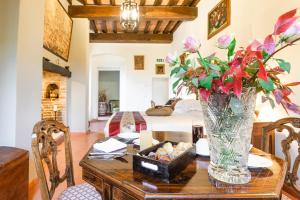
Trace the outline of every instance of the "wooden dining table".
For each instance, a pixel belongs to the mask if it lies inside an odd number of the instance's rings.
[[[236,185],[232,185],[220,182],[210,177],[207,170],[209,163],[209,157],[196,156],[180,174],[168,182],[133,171],[132,155],[127,155],[119,159],[109,160],[88,159],[88,152],[83,158],[80,163],[82,170],[82,177],[88,183],[94,186],[101,195],[104,200],[114,200],[161,199],[279,199],[281,198],[281,193],[286,173],[287,166],[285,161],[279,158],[252,147],[251,153],[266,157],[272,160],[273,164],[270,168],[260,168],[250,169],[252,178],[248,184]],[[191,133],[173,132],[153,132],[153,138],[157,139],[160,141],[170,140],[176,142],[182,141],[191,143],[192,137]],[[131,153],[135,153],[139,151],[138,147],[128,144],[127,151]]]

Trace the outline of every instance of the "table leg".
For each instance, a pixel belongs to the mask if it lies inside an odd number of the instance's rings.
[[[104,183],[103,194],[103,200],[112,200],[112,186],[110,184]]]

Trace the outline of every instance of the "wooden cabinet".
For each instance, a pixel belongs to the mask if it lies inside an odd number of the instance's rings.
[[[16,148],[8,147],[0,147],[0,200],[28,200],[28,193],[29,171],[29,156],[28,151]]]

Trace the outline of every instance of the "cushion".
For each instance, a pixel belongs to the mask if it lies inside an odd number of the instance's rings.
[[[183,99],[185,100],[178,101],[175,106],[174,112],[179,113],[183,113],[191,111],[198,111],[202,112],[202,108],[199,100],[189,99]]]
[[[173,99],[169,99],[165,105],[168,106],[172,106],[170,107],[174,110],[176,103],[182,99],[180,98],[171,98]]]
[[[95,188],[88,184],[84,183],[85,184],[81,184],[70,187],[63,191],[59,197],[58,200],[100,200],[102,199],[100,195],[96,190]]]
[[[172,114],[173,110],[171,107],[167,107],[163,106],[165,107],[158,107],[150,108],[146,110],[146,114],[149,116],[170,116]]]
[[[289,197],[284,194],[282,194],[281,200],[291,200]]]

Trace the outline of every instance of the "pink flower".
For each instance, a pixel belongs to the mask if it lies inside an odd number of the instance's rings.
[[[300,21],[296,21],[291,27],[284,32],[281,36],[282,37],[285,39],[286,39],[287,42],[290,42],[298,38],[299,36],[300,38]]]
[[[177,56],[170,53],[169,52],[166,58],[166,62],[173,65],[177,63]]]
[[[184,48],[191,53],[193,53],[197,52],[197,51],[200,47],[201,46],[200,42],[195,39],[196,38],[191,37],[187,37],[184,42]]]
[[[217,47],[223,49],[227,49],[232,41],[233,39],[233,37],[227,34],[225,34],[218,38],[217,43]]]

